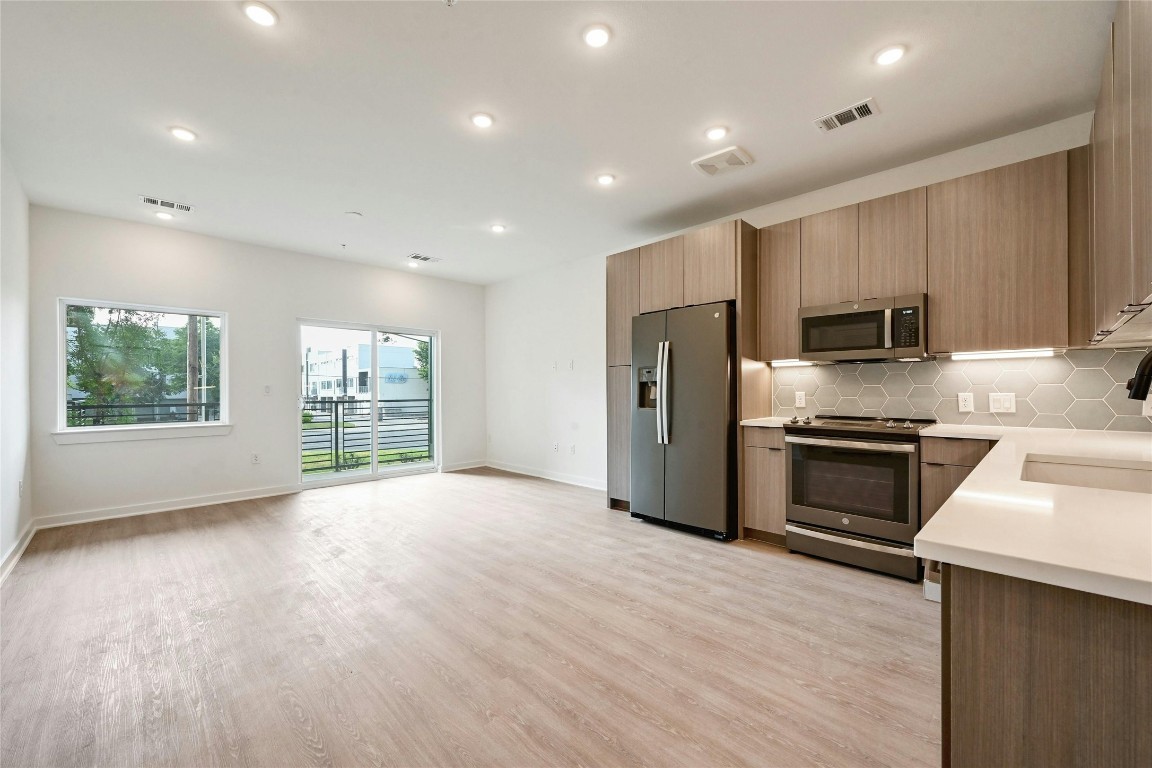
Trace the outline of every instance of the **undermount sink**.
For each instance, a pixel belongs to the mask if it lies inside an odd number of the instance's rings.
[[[1057,455],[1029,454],[1025,457],[1021,479],[1025,481],[1040,482],[1051,484],[1152,494],[1152,462]]]

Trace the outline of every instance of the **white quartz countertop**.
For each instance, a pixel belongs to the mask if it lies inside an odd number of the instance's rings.
[[[789,417],[767,417],[741,420],[740,426],[753,427],[782,427],[788,421]]]
[[[1152,604],[1152,494],[1025,481],[1021,477],[1029,454],[1140,462],[1152,462],[1152,434],[1145,433],[939,425],[921,431],[921,436],[995,439],[999,441],[915,538],[915,553],[921,557],[1025,579],[1146,604]]]

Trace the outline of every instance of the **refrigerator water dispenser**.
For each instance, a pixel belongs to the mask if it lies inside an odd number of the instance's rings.
[[[657,371],[656,367],[642,367],[638,369],[638,385],[636,390],[638,393],[638,398],[637,407],[643,409],[655,409],[657,405]]]

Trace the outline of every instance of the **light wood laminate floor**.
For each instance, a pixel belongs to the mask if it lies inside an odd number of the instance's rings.
[[[0,762],[3,766],[332,765],[454,766],[633,765],[662,766],[929,766],[939,764],[939,606],[922,600],[918,586],[750,542],[725,544],[646,524],[603,508],[603,493],[486,469],[310,490],[301,494],[40,531],[0,591]]]

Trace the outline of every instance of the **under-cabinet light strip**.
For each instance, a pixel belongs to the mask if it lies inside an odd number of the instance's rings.
[[[976,360],[1022,358],[1050,357],[1055,354],[1053,349],[1027,349],[1025,350],[1010,350],[954,353],[950,356],[952,360]]]

